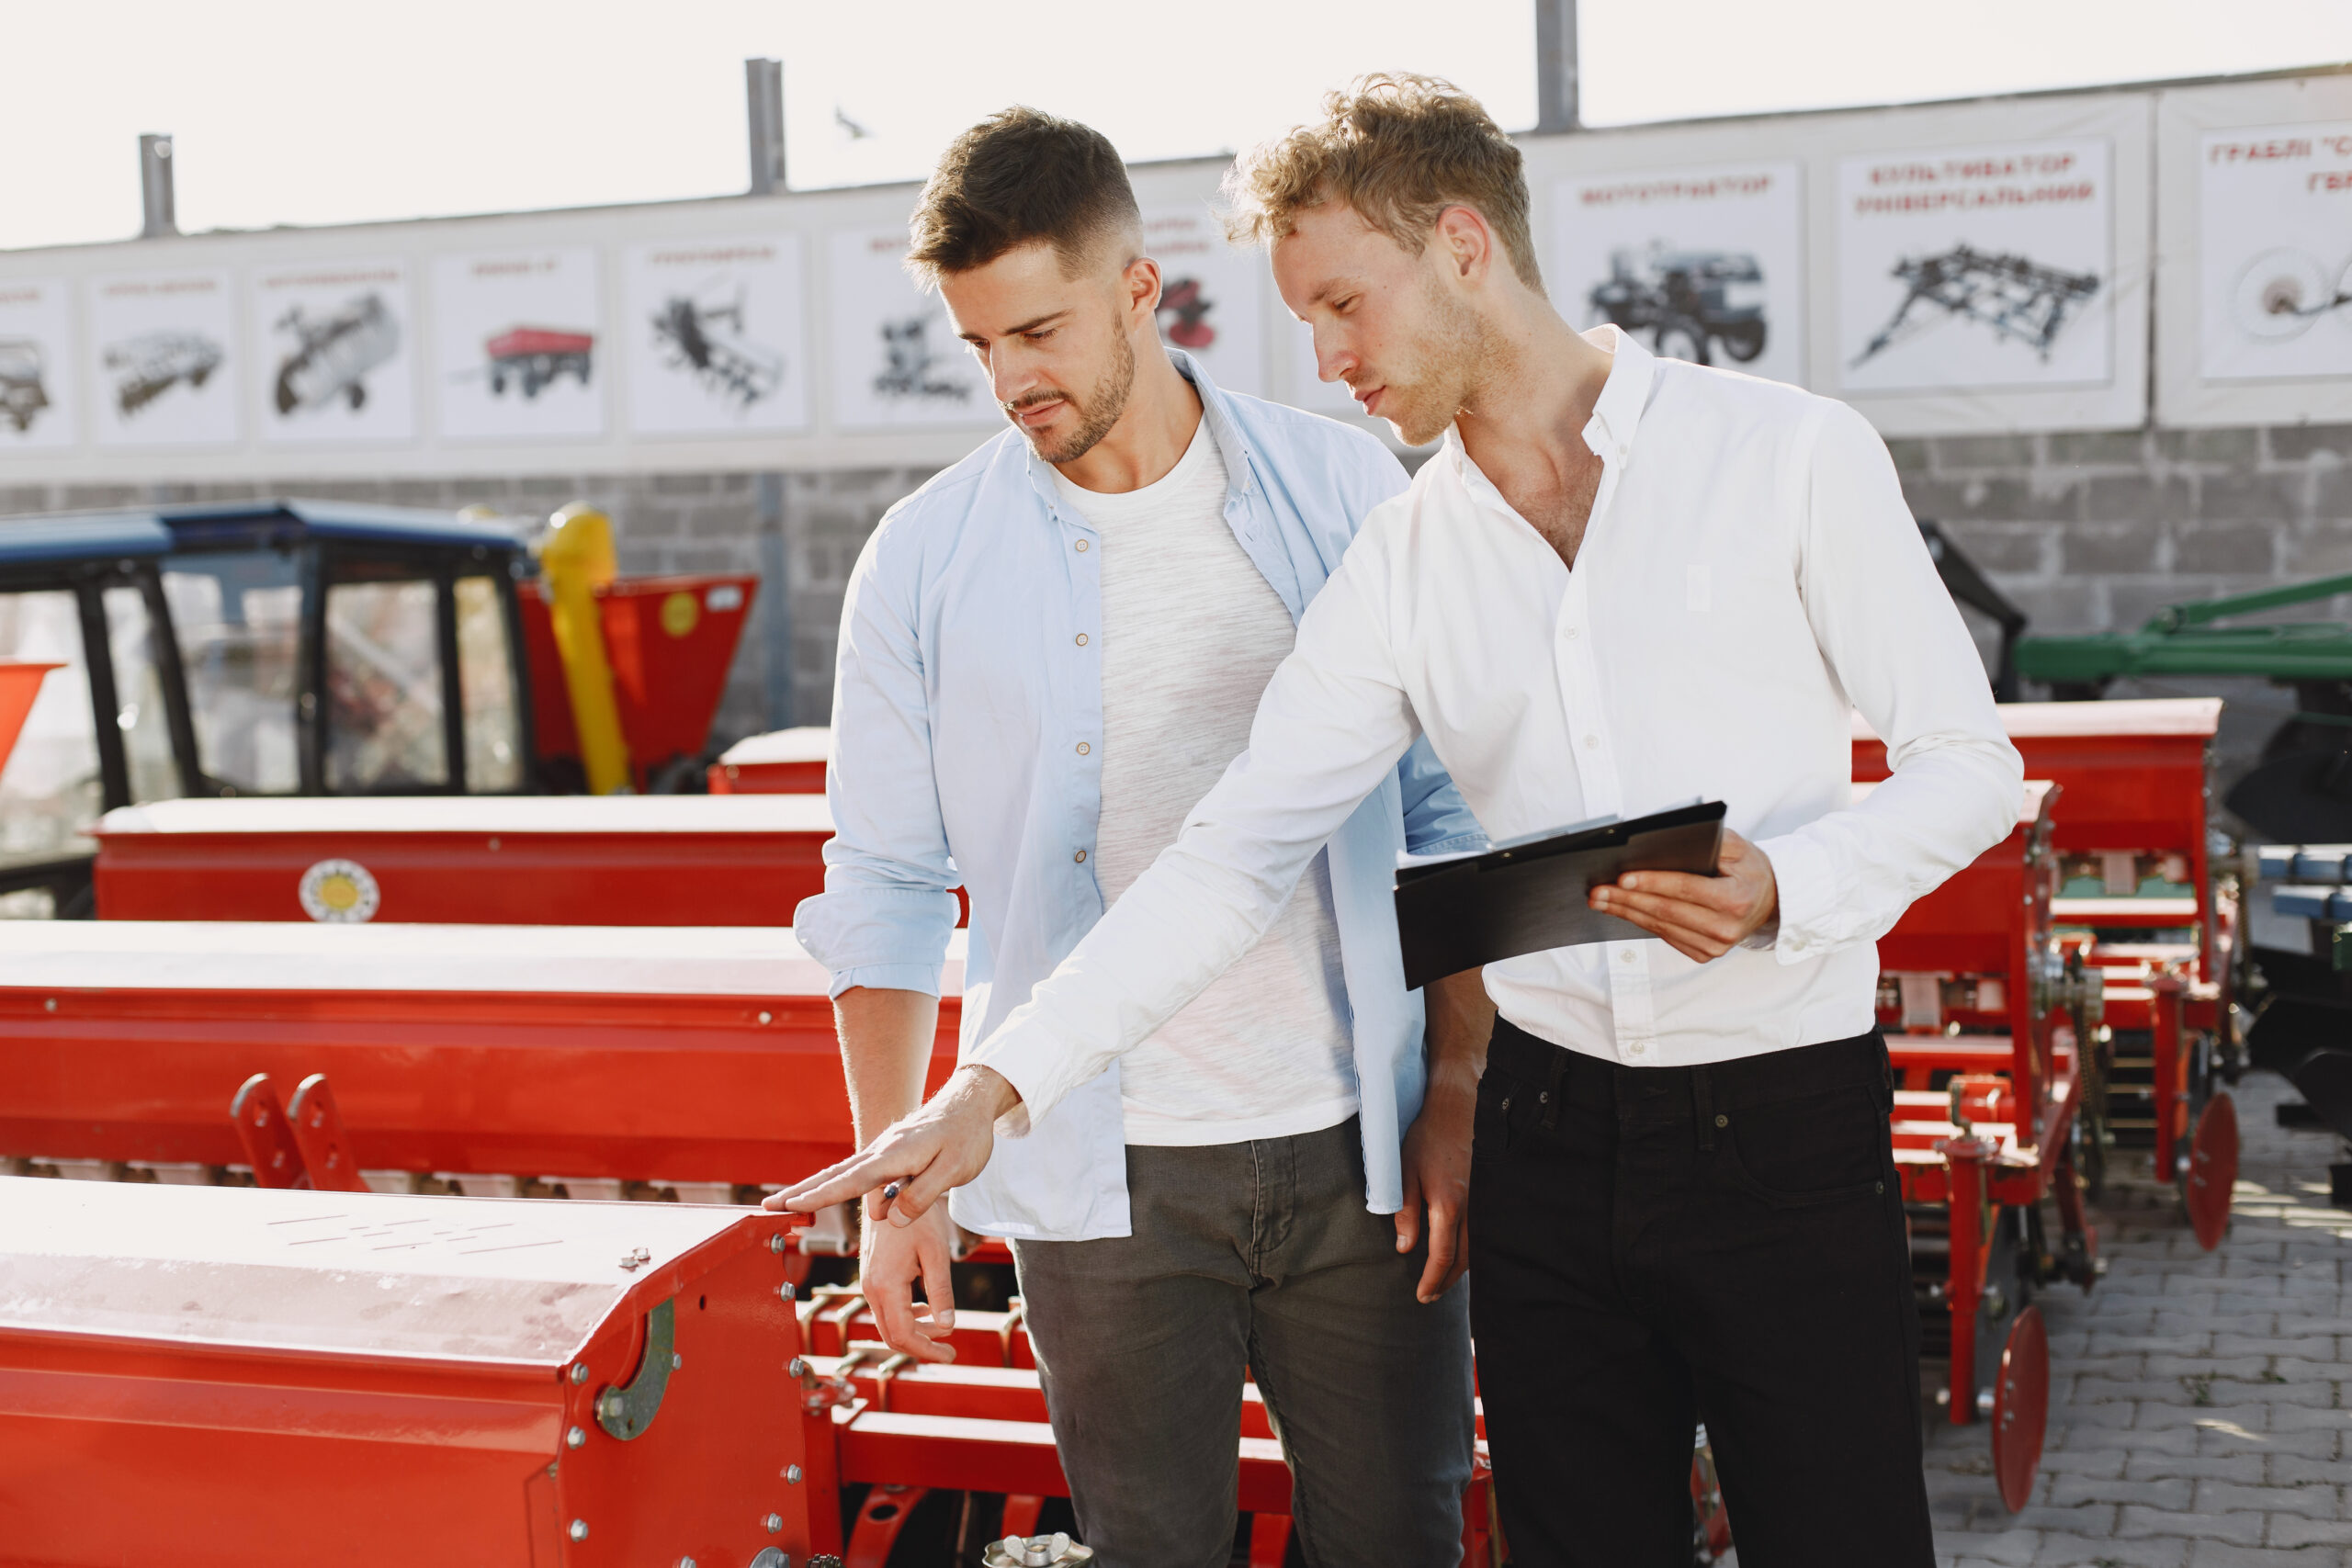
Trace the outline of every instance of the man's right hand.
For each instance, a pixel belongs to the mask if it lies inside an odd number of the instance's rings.
[[[945,1203],[936,1203],[910,1223],[891,1224],[877,1212],[882,1207],[876,1194],[862,1226],[860,1284],[883,1341],[893,1349],[929,1361],[952,1361],[957,1354],[948,1339],[954,1329],[954,1297],[949,1269],[954,1234]],[[920,1279],[928,1301],[919,1308],[913,1300],[913,1285]]]

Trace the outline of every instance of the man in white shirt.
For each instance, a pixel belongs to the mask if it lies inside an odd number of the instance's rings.
[[[1229,184],[1239,224],[1268,240],[1284,303],[1313,327],[1319,367],[1413,444],[1447,436],[1405,495],[1374,509],[1265,694],[1245,753],[1192,814],[1180,839],[925,1109],[823,1180],[784,1196],[797,1206],[884,1185],[906,1218],[979,1168],[998,1131],[1012,1138],[1201,989],[1263,928],[1320,840],[1402,749],[1425,735],[1495,839],[1713,796],[1729,808],[1719,877],[1637,873],[1592,897],[1657,937],[1553,951],[1488,965],[1485,987],[1500,1010],[1479,1091],[1470,1222],[1475,1327],[1503,1525],[1517,1563],[1645,1568],[1689,1562],[1691,1424],[1707,1423],[1743,1562],[1751,1568],[1933,1562],[1921,1461],[1917,1319],[1887,1120],[1891,1083],[1875,1019],[1875,941],[1909,904],[2010,830],[2022,783],[1972,644],[1917,536],[1882,443],[1852,411],[1796,389],[1657,358],[1611,327],[1577,335],[1543,297],[1518,152],[1474,101],[1428,78],[1379,77],[1328,99],[1328,117],[1243,159]],[[1857,806],[1850,798],[1849,705],[1889,738],[1894,776]]]
[[[1260,695],[1363,515],[1406,485],[1397,460],[1363,431],[1218,389],[1198,363],[1159,341],[1161,282],[1121,159],[1098,131],[1026,108],[979,124],[951,143],[912,214],[910,260],[983,366],[1011,428],[890,510],[859,558],[843,611],[828,785],[835,820],[824,894],[799,906],[797,934],[831,973],[854,1121],[862,1143],[918,1106],[959,884],[971,903],[962,1017],[965,1045],[982,1041],[1165,848],[1246,740]],[[1106,1063],[955,1195],[956,1220],[1012,1241],[1042,1382],[1083,1536],[1103,1568],[1222,1568],[1233,1546],[1245,1374],[1251,1372],[1293,1472],[1292,1520],[1309,1562],[1453,1568],[1473,1450],[1471,1373],[1459,1228],[1485,1016],[1475,976],[1433,987],[1432,1028],[1406,986],[1388,880],[1397,852],[1475,841],[1476,824],[1423,745],[1403,753],[1305,863],[1251,950],[1116,1064]],[[860,1281],[886,1341],[926,1359],[953,1356],[946,1207],[901,1228],[872,1205]]]

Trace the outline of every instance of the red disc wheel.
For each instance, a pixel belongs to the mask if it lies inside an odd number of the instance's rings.
[[[2226,1235],[2240,1156],[2239,1129],[2232,1096],[2217,1092],[2200,1112],[2191,1136],[2188,1164],[2182,1181],[2183,1201],[2199,1244],[2206,1250],[2215,1249]]]
[[[1991,1441],[1995,1472],[2004,1504],[2012,1513],[2020,1511],[2030,1500],[2044,1443],[2049,1393],[2049,1357],[2044,1322],[2037,1307],[2028,1305],[2018,1315],[2005,1342],[1994,1387]]]

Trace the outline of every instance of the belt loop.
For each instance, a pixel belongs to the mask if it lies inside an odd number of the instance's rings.
[[[1555,1045],[1548,1067],[1547,1085],[1542,1095],[1543,1111],[1540,1120],[1541,1125],[1547,1130],[1556,1130],[1563,1092],[1563,1081],[1570,1063],[1570,1053]]]
[[[1698,1134],[1698,1150],[1711,1153],[1714,1148],[1714,1134],[1716,1123],[1709,1069],[1704,1066],[1693,1066],[1690,1070],[1693,1114]]]

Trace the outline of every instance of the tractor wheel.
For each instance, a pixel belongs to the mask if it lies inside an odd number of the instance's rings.
[[[1725,352],[1734,361],[1744,364],[1751,362],[1760,355],[1767,344],[1767,325],[1761,319],[1728,324],[1722,328],[1718,335]]]
[[[1688,317],[1674,314],[1667,318],[1658,324],[1654,341],[1657,356],[1702,366],[1709,365],[1708,337],[1704,328]]]
[[[345,394],[350,409],[356,412],[364,407],[367,398],[365,384],[356,380],[348,385]]]
[[[1995,1474],[2003,1503],[2011,1513],[2019,1512],[2030,1500],[2045,1438],[2049,1392],[2049,1357],[2045,1325],[2038,1307],[2029,1306],[2020,1311],[2005,1342],[1994,1384],[1991,1440]]]

